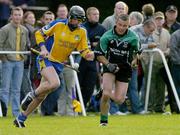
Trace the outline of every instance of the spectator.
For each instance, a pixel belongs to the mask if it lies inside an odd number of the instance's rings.
[[[0,99],[5,103],[6,107],[7,108],[8,108],[8,104],[11,98],[12,108],[12,112],[13,116],[17,116],[20,110],[20,89],[22,81],[24,66],[24,58],[25,58],[23,54],[5,54],[7,55],[3,55],[2,62],[2,88],[0,91]],[[11,14],[11,22],[4,26],[0,29],[0,50],[3,51],[25,51],[29,45],[28,30],[23,26],[21,24],[23,17],[23,11],[20,7],[16,7],[12,9]],[[8,96],[11,95],[11,97]]]
[[[81,88],[81,90],[85,107],[87,107],[87,103],[88,103],[94,91],[94,89],[96,82],[97,76],[97,72],[96,61],[88,61],[83,58],[82,58],[80,62],[80,66],[79,71],[80,71],[78,75]],[[100,38],[104,33],[106,30],[99,22],[99,10],[95,7],[89,7],[86,12],[87,20],[83,25],[86,28],[91,49],[94,50],[94,49],[99,43]],[[87,74],[86,75],[86,76],[83,75]]]
[[[66,5],[65,4],[61,4],[58,6],[57,13],[57,19],[67,19],[68,15],[68,10]]]
[[[29,38],[31,42],[31,46],[32,44],[34,47],[35,43],[36,45],[34,37],[35,27],[36,20],[35,15],[32,11],[26,11],[24,14],[23,18],[23,22],[24,26],[28,29],[29,33]]]
[[[144,21],[144,17],[143,16],[140,12],[134,11],[130,13],[130,25],[131,27],[137,25],[142,24]],[[138,60],[138,66],[137,64],[138,68],[138,75],[137,73],[138,77],[137,76],[138,80],[138,84],[137,82],[138,91],[139,93],[140,89],[141,85],[142,85],[143,77],[143,71],[142,66],[140,60]],[[135,82],[134,84],[136,84]]]
[[[144,5],[143,4],[142,10],[143,18],[144,16],[144,21],[148,20],[148,19],[152,18],[155,12],[155,8],[153,4],[149,3]]]
[[[162,78],[161,73],[162,68],[164,68],[163,61],[162,63],[162,59],[159,54],[160,53],[154,53],[154,57],[152,73],[151,80],[151,85],[150,90],[152,95],[150,95],[149,106],[151,106],[155,112],[160,113],[166,112],[165,111],[165,84]],[[156,44],[157,44],[157,48],[159,48],[163,52],[165,56],[168,56],[169,54],[169,48],[170,36],[169,32],[165,29],[163,27],[163,23],[164,25],[165,18],[163,13],[159,11],[154,14],[154,17],[156,25],[156,29],[153,33],[153,38]]]
[[[52,21],[56,18],[55,17],[54,13],[50,11],[45,11],[47,12],[44,12],[41,18],[39,18],[41,19],[37,21],[36,29],[38,30],[39,29],[48,24],[50,24],[48,23]]]
[[[8,20],[10,16],[10,10],[11,0],[0,0],[0,28],[8,23]]]
[[[176,6],[172,5],[171,5],[167,7],[166,10],[165,15],[166,17],[164,25],[164,29],[165,27],[170,33],[171,34],[180,28],[180,23],[176,20],[178,15],[178,10]]]
[[[31,61],[31,56],[27,56],[27,60],[25,60],[24,65],[24,70],[22,83],[21,88],[21,102],[22,100],[28,92],[33,91],[33,90],[30,78]],[[30,41],[31,45],[31,46],[35,45],[34,31],[35,31],[34,24],[35,26],[35,16],[33,12],[29,11],[25,12],[25,13],[23,17],[23,25],[27,28]]]
[[[129,14],[130,20],[130,27],[133,26],[140,24],[142,24],[143,20],[144,20],[143,16],[140,12],[136,11],[134,11]]]
[[[114,26],[116,22],[116,17],[117,19],[119,15],[123,14],[127,14],[128,12],[128,8],[127,4],[121,1],[117,1],[119,2],[116,2],[114,9],[114,14],[110,16],[109,16],[106,18],[105,19],[102,24],[106,29],[107,30],[108,30],[114,27]]]
[[[137,114],[143,114],[145,113],[142,107],[138,90],[138,65],[136,65],[140,62],[139,61],[134,65],[132,65],[132,75],[131,79],[129,83],[128,90],[128,94],[127,94],[131,104],[131,112]],[[130,25],[131,27],[137,25],[142,24],[143,20],[143,16],[140,12],[134,11],[135,12],[131,12],[129,16],[130,18]]]
[[[170,56],[172,63],[171,70],[172,74],[172,78],[173,78],[177,93],[179,98],[180,98],[180,48],[179,50],[180,46],[179,48],[180,44],[180,29],[178,30],[172,34],[170,41]],[[176,108],[174,108],[173,112],[178,113],[180,113],[180,111],[177,106],[177,105],[176,103]]]
[[[11,1],[9,0],[0,0],[0,28],[7,24],[8,22],[8,20],[10,16],[10,9]],[[0,102],[2,106],[2,110],[3,116],[6,116],[7,110],[5,103],[2,101],[0,101]],[[1,83],[2,77],[2,63],[0,60],[0,86],[2,86],[2,81]]]
[[[145,21],[144,20],[143,24],[137,25],[130,28],[138,35],[138,36],[140,40],[140,49],[145,49],[152,48],[156,47],[156,43],[155,43],[153,38],[152,35],[156,28],[156,23],[155,25],[154,19],[149,19]],[[146,54],[143,53],[142,57],[141,55],[141,61],[143,69],[144,75],[143,83],[141,87],[141,95],[142,103],[144,106],[145,96],[146,84],[148,72],[148,68],[150,55],[149,53],[144,53]]]
[[[169,5],[166,9],[165,15],[166,17],[165,19],[164,28],[168,30],[170,34],[171,34],[180,28],[180,23],[175,19],[177,19],[178,11],[177,7],[173,5]],[[166,72],[165,69],[162,69],[162,75],[165,82],[167,86],[168,96],[166,102],[166,106],[169,102],[170,105],[171,111],[173,113],[179,112],[178,109],[175,99],[174,94],[173,94],[171,86]],[[168,65],[170,68],[170,72],[171,70],[171,60],[169,57],[168,61]]]

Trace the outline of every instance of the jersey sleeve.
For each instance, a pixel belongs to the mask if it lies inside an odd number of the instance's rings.
[[[54,21],[46,25],[40,29],[35,33],[35,36],[37,44],[41,46],[41,45],[45,45],[44,44],[46,37],[53,35],[53,32],[56,26],[57,22],[58,21]]]
[[[100,38],[100,42],[95,49],[94,54],[95,52],[95,56],[105,55],[107,52],[108,42],[108,38],[104,35]]]
[[[85,29],[82,30],[81,40],[78,46],[77,47],[78,52],[79,51],[81,56],[85,58],[88,53],[91,52],[91,51],[88,46],[88,42],[87,33]]]

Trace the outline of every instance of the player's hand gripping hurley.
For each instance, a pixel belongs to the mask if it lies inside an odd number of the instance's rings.
[[[75,68],[70,65],[63,63],[62,63],[55,59],[47,56],[45,56],[45,58],[49,58],[48,59],[53,61],[54,62],[60,63],[61,64],[65,67],[69,68],[77,72],[79,72],[79,70]],[[29,49],[34,53],[38,55],[40,55],[40,52],[32,48]]]

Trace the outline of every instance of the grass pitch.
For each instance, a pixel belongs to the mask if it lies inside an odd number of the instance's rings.
[[[57,116],[45,117],[37,115],[31,116],[30,116],[26,122],[26,128],[20,129],[13,126],[12,122],[14,119],[13,117],[9,116],[5,118],[0,118],[0,135],[180,135],[180,115],[165,115],[157,114],[155,115],[138,115],[116,116],[109,116],[109,125],[106,127],[100,127],[99,124],[99,116],[89,116],[85,117],[81,116],[75,117],[65,117]]]

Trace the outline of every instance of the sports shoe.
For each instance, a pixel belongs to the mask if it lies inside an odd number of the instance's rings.
[[[144,110],[143,110],[139,112],[138,113],[138,114],[143,115],[148,114],[146,113],[149,113]]]
[[[24,122],[19,120],[20,119],[16,118],[13,123],[16,127],[20,128],[24,128],[25,126]]]
[[[166,112],[162,113],[162,115],[171,115],[173,113],[169,112]]]
[[[103,127],[107,126],[109,124],[105,123],[100,123],[100,126]]]
[[[99,101],[102,96],[103,91],[104,90],[100,88],[100,89],[95,95],[95,100],[98,101]]]
[[[128,115],[126,113],[119,111],[118,111],[112,115],[122,115],[120,116]]]
[[[29,92],[23,100],[22,99],[21,106],[22,110],[24,111],[28,108],[29,104],[33,101],[33,97],[32,92]]]
[[[108,120],[100,120],[100,126],[102,126],[103,127],[108,125]]]

